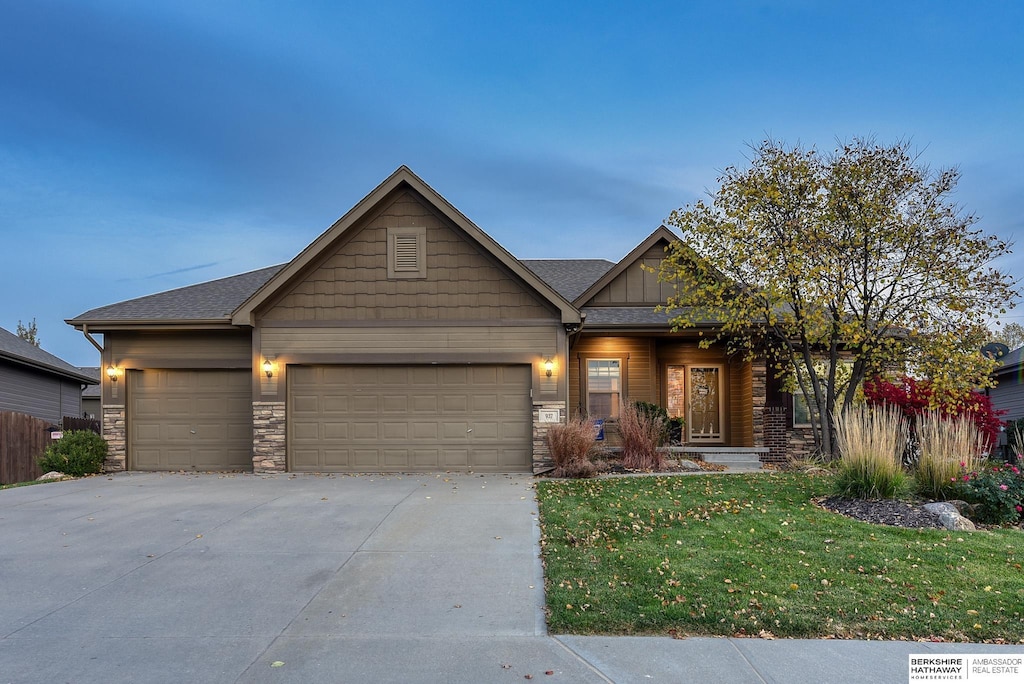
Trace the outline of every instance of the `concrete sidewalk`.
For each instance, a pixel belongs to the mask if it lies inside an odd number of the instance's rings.
[[[0,682],[486,682],[536,680],[556,682],[906,682],[908,653],[1024,653],[1024,648],[889,642],[573,637],[546,636],[534,481],[529,475],[295,476],[152,474],[133,473],[0,491]]]

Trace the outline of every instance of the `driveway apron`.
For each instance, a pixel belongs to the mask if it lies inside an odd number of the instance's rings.
[[[593,681],[593,671],[556,640],[545,637],[536,504],[531,476],[454,474],[351,476],[131,473],[0,491],[0,682],[112,682],[509,681],[556,670],[577,681]]]

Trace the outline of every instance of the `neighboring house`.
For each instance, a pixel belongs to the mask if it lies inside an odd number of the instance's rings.
[[[81,417],[99,420],[101,413],[101,391],[100,382],[101,376],[99,367],[79,367],[79,370],[96,380],[96,384],[86,386],[82,391],[82,410]]]
[[[987,391],[996,410],[1006,411],[1005,415],[1000,416],[1003,421],[1011,421],[1024,418],[1024,359],[1024,347],[1010,351],[1000,361],[1000,366],[992,373],[997,385]]]
[[[435,470],[542,471],[551,466],[544,439],[547,427],[578,411],[613,420],[623,399],[653,401],[686,418],[689,445],[751,448],[765,444],[766,365],[731,357],[719,349],[699,349],[700,329],[671,332],[667,314],[654,312],[671,290],[643,266],[657,266],[674,234],[660,227],[622,260],[518,260],[406,167],[401,167],[289,263],[94,309],[67,322],[85,333],[104,334],[102,408],[105,435],[112,446],[110,468],[361,472]]]
[[[0,411],[12,411],[27,414],[59,425],[64,416],[81,417],[81,398],[83,387],[98,382],[74,366],[22,339],[15,334],[0,327]]]

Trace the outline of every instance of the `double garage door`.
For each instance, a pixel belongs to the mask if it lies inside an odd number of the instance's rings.
[[[451,470],[501,471],[527,471],[531,469],[532,436],[531,375],[529,366],[467,365],[453,366],[433,365],[425,366],[295,366],[288,369],[288,449],[290,470],[312,472],[391,472]]]

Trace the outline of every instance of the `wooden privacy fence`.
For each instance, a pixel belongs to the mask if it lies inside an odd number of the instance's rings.
[[[37,458],[42,455],[51,440],[49,430],[51,426],[47,421],[23,414],[12,412],[0,412],[0,484],[11,484],[34,480],[42,474],[36,462]]]
[[[86,430],[91,431],[97,434],[102,434],[101,429],[101,423],[98,419],[83,418],[68,416],[62,418],[62,426],[64,431],[81,430]]]

